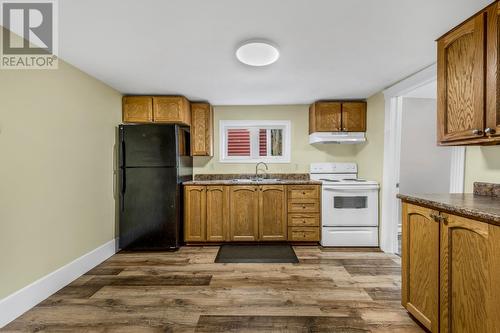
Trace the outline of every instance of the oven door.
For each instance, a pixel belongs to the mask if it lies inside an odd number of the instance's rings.
[[[322,226],[327,227],[336,227],[341,226],[345,227],[368,226],[378,226],[378,188],[372,188],[357,186],[333,187],[323,186],[322,199]]]

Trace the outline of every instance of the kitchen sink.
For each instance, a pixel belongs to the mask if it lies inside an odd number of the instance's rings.
[[[277,181],[281,181],[280,179],[276,179],[258,178],[253,178],[251,179],[232,179],[233,182],[240,183],[244,183],[261,182],[269,181],[272,182]]]

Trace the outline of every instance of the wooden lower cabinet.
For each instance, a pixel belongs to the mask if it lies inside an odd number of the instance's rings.
[[[288,226],[299,227],[320,227],[320,218],[319,214],[313,214],[293,213],[289,213],[288,216]]]
[[[227,186],[207,186],[206,195],[206,223],[207,241],[214,241],[218,242],[227,240],[228,234],[228,230],[229,192]]]
[[[295,242],[316,242],[320,241],[320,209],[321,211],[320,202],[320,186],[314,185],[292,185],[288,187],[288,199],[287,203],[288,215],[288,240]]]
[[[259,239],[265,241],[282,241],[287,240],[287,230],[286,197],[285,186],[281,185],[265,185],[259,187]]]
[[[205,186],[187,185],[184,188],[184,240],[188,243],[211,242],[291,241],[298,242],[316,242],[320,240],[320,185],[209,185]]]
[[[256,241],[259,237],[258,229],[259,209],[258,199],[259,195],[257,186],[230,186],[230,198],[229,221],[230,221],[229,232],[231,241]]]
[[[414,317],[432,332],[452,333],[473,332],[500,332],[500,226],[445,213],[407,203],[403,203],[402,281],[402,304]]]
[[[320,229],[315,227],[290,227],[288,231],[288,239],[291,241],[299,241],[303,242],[304,241],[308,242],[319,241],[320,237]]]
[[[439,223],[431,217],[437,213],[430,209],[407,204],[403,206],[402,236],[402,305],[417,319],[428,329],[434,332],[438,332],[439,310],[438,306],[439,294]]]
[[[184,238],[186,242],[200,242],[206,240],[206,206],[207,202],[206,197],[206,186],[186,186],[184,189]]]
[[[440,303],[441,310],[440,314],[441,332],[500,332],[500,227],[454,215],[442,214],[444,219],[441,228],[441,250],[440,257],[441,265],[440,288],[441,292]]]

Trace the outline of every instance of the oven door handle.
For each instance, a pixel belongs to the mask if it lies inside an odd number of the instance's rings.
[[[376,190],[380,189],[377,187],[369,188],[363,187],[365,188],[360,188],[356,186],[348,186],[340,188],[335,188],[323,187],[323,190],[328,191],[334,192],[351,191],[364,192],[369,191]]]

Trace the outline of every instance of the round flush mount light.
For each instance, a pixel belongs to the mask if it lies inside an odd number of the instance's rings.
[[[236,52],[236,56],[239,61],[246,65],[260,67],[269,65],[277,61],[280,55],[278,49],[274,46],[268,42],[264,41],[247,41],[238,48]]]

